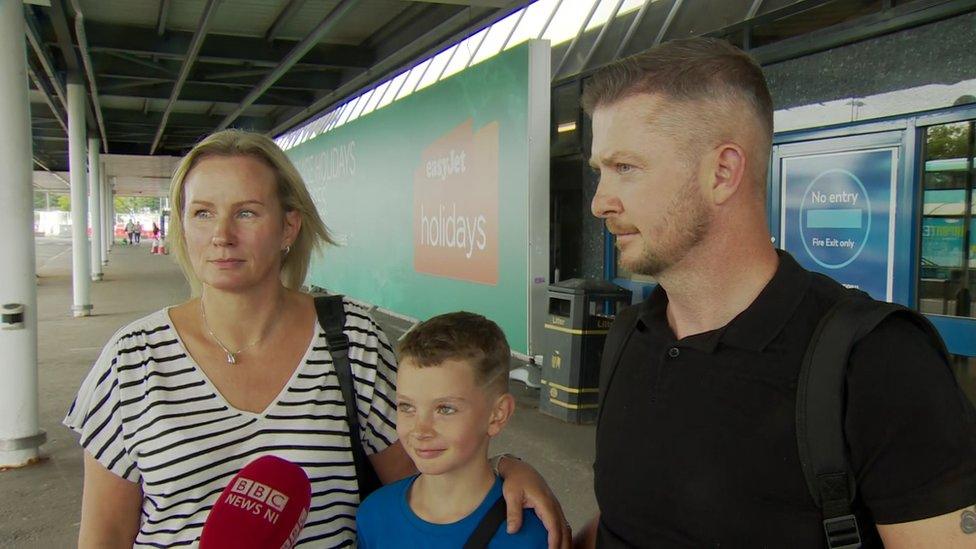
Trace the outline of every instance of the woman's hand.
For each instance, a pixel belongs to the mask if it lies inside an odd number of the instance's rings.
[[[570,527],[557,500],[542,477],[533,467],[519,460],[502,456],[498,464],[498,471],[504,482],[502,487],[507,509],[507,533],[516,533],[522,526],[522,508],[532,508],[548,531],[548,549],[569,549],[573,540]]]

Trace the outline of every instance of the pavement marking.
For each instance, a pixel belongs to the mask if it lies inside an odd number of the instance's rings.
[[[38,269],[39,270],[47,266],[51,262],[63,255],[69,252],[73,249],[69,245],[66,249],[60,252],[54,256],[46,260]]]

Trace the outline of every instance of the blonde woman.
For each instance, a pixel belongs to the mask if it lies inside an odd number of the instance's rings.
[[[302,465],[312,484],[312,507],[298,544],[313,547],[352,546],[355,542],[355,515],[359,502],[343,400],[311,296],[300,292],[313,250],[332,241],[297,170],[272,140],[258,134],[229,130],[206,137],[183,159],[172,180],[170,242],[193,292],[189,301],[151,314],[119,330],[106,345],[80,390],[63,423],[81,435],[85,468],[79,547],[86,548],[195,546],[210,508],[231,477],[251,460],[270,453]],[[361,420],[360,438],[382,482],[389,483],[415,472],[397,437],[395,426],[395,355],[382,331],[359,304],[344,302],[350,359]],[[515,460],[502,460],[510,518],[519,523],[522,505],[535,507],[549,529],[551,546],[569,546],[562,513],[543,480],[532,468]]]

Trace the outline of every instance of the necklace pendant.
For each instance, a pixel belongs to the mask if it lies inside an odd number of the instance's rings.
[[[236,364],[236,358],[234,354],[228,352],[226,356],[227,362],[229,364]]]

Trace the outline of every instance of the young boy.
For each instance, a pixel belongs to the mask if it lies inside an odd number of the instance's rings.
[[[480,315],[467,312],[456,312],[438,316],[420,324],[405,336],[399,347],[399,367],[397,377],[397,436],[421,473],[378,489],[362,503],[357,513],[358,547],[365,549],[386,547],[407,548],[462,548],[501,495],[501,481],[490,466],[488,456],[489,439],[501,431],[514,412],[514,397],[508,393],[509,347],[503,333],[495,323]],[[504,520],[494,531],[489,547],[546,548],[547,532],[533,511],[525,510],[523,526],[517,534],[508,535]]]

